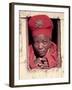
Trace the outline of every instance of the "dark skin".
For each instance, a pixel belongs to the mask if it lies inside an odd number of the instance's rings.
[[[51,42],[49,37],[42,34],[40,35],[38,35],[34,37],[33,38],[34,43],[33,44],[35,51],[37,55],[37,57],[35,61],[35,62],[39,68],[45,69],[43,68],[48,68],[48,62],[46,61],[48,61],[45,57],[46,54],[50,45],[50,41]]]

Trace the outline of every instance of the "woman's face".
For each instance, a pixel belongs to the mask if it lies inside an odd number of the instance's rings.
[[[33,45],[37,54],[41,57],[45,56],[48,49],[50,45],[50,39],[48,38],[49,37],[44,35],[40,34],[42,35],[38,35],[34,37],[33,36],[33,41],[34,41]]]

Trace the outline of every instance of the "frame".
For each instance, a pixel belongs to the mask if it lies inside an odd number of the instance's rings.
[[[9,15],[10,24],[9,22],[10,30],[9,36],[10,38],[9,43],[10,49],[10,53],[9,70],[9,86],[12,87],[18,87],[25,86],[23,87],[30,86],[37,86],[52,85],[69,84],[70,84],[70,6],[54,5],[41,4],[37,4],[19,3],[10,3],[9,5],[10,17]],[[31,53],[28,53],[29,49],[28,48],[29,46],[32,42],[32,38],[29,33],[28,21],[32,16],[39,15],[43,15],[48,15],[53,22],[54,29],[53,30],[52,36],[52,40],[58,47],[58,52],[57,50],[58,57],[58,61],[59,63],[57,67],[50,68],[44,69],[39,69],[41,68],[35,69],[30,69],[29,64],[29,59],[28,55]],[[31,54],[30,56],[32,56]]]

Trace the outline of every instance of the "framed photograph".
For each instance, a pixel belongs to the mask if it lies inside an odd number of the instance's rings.
[[[9,86],[11,87],[30,86],[56,85],[59,84],[70,84],[70,6],[55,5],[37,4],[19,3],[10,3],[9,6],[10,15],[9,20],[10,20],[9,24],[10,28],[9,38],[10,46],[10,56],[9,69],[10,67],[9,74]]]

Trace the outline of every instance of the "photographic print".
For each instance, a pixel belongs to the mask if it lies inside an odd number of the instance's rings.
[[[38,4],[14,3],[10,3],[10,80],[9,78],[10,83],[10,87],[21,86],[31,86],[48,85],[65,84],[69,84],[70,82],[70,6],[49,5]]]

